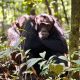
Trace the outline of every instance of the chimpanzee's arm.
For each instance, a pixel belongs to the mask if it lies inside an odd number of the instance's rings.
[[[46,47],[50,49],[54,52],[59,52],[63,54],[68,52],[68,50],[67,45],[65,39],[63,40],[50,39],[46,40],[43,40],[42,42]]]

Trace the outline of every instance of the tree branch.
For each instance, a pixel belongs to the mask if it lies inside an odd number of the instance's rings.
[[[50,9],[48,0],[45,0],[45,3],[48,9],[50,15],[52,15],[51,9]]]
[[[67,15],[65,8],[65,6],[63,0],[61,0],[63,8],[63,9],[65,16],[65,18],[68,25],[69,23]]]

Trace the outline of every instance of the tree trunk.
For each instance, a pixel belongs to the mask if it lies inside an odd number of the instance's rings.
[[[72,9],[71,16],[71,27],[70,40],[69,47],[70,51],[70,55],[71,55],[72,55],[74,51],[78,51],[79,49],[78,45],[79,47],[78,43],[79,45],[79,34],[80,20],[80,0],[72,0],[71,3],[72,7],[71,11]],[[74,55],[73,57],[70,56],[71,61],[72,60],[78,60],[79,58],[79,56],[78,55]],[[76,72],[78,73],[78,78],[77,76],[76,80],[80,80],[80,75],[79,77],[80,73],[80,72]],[[73,64],[72,62],[71,66],[75,66],[74,62]]]
[[[2,12],[3,16],[2,27],[2,36],[4,36],[5,29],[4,26],[5,15],[4,10],[4,0],[2,0]]]
[[[79,34],[80,20],[80,0],[72,0],[72,4],[71,2],[72,6],[71,19],[71,28],[70,39],[70,43],[69,47],[71,48],[69,48],[70,50],[71,55],[73,52],[78,50],[79,38]]]

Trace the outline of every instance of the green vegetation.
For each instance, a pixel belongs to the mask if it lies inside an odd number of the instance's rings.
[[[68,67],[64,67],[64,66],[59,64],[55,64],[54,57],[55,56],[52,56],[48,59],[50,60],[45,60],[44,58],[46,54],[42,55],[43,54],[40,54],[41,58],[28,60],[27,62],[28,68],[29,71],[31,67],[37,62],[41,60],[43,61],[38,64],[40,64],[40,68],[42,69],[41,75],[44,75],[46,78],[46,80],[53,80],[54,77],[54,80],[59,80],[62,78],[59,76],[67,71],[70,73],[65,77],[63,77],[63,80],[79,80],[80,76],[80,50],[79,52],[80,46],[79,40],[80,34],[79,36],[80,30],[79,31],[80,21],[80,11],[79,7],[80,5],[80,1],[78,0],[0,0],[0,61],[4,63],[7,61],[5,60],[9,60],[9,56],[12,51],[14,51],[14,48],[10,48],[8,45],[7,34],[7,29],[12,25],[10,24],[14,21],[20,16],[24,14],[30,14],[30,11],[33,9],[35,9],[36,13],[36,15],[39,14],[44,13],[51,14],[57,17],[61,24],[63,29],[64,29],[65,36],[67,40],[67,43],[69,47],[69,52],[68,59],[64,58],[66,57],[61,56],[60,58],[61,58],[69,62],[70,66]],[[22,52],[23,52],[20,48],[16,46],[16,49],[18,49]],[[35,60],[34,61],[34,62],[31,61]],[[15,80],[17,79],[12,79]],[[71,7],[72,5],[72,9]],[[26,53],[28,53],[27,51]],[[22,41],[22,38],[21,39]],[[31,62],[33,63],[30,63]]]

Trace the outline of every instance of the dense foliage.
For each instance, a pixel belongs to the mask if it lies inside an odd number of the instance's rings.
[[[10,47],[6,44],[8,44],[7,39],[7,30],[11,25],[12,22],[16,20],[19,16],[25,14],[29,14],[30,16],[30,11],[33,9],[35,9],[36,13],[36,15],[38,14],[45,13],[50,14],[50,10],[51,12],[51,14],[56,16],[62,25],[63,27],[63,31],[64,29],[66,40],[67,38],[68,45],[69,47],[69,34],[71,30],[71,4],[71,0],[5,0],[0,0],[0,61],[4,63],[6,63],[6,60],[9,60],[9,56],[14,50],[16,47],[16,49],[20,50],[23,54],[24,54],[22,50],[20,49],[22,48],[17,47],[19,43],[17,44],[15,48]],[[64,58],[66,57],[61,56],[60,58],[61,58],[69,62],[70,66],[68,67],[64,67],[64,66],[59,64],[55,64],[55,61],[53,60],[54,56],[52,56],[48,59],[50,60],[45,60],[44,58],[46,54],[45,51],[43,56],[40,52],[40,54],[41,58],[36,59],[31,59],[27,61],[28,69],[26,70],[30,70],[30,66],[31,67],[37,62],[40,60],[41,60],[43,61],[38,64],[40,64],[40,68],[42,69],[41,75],[44,75],[46,78],[46,80],[48,79],[49,80],[53,80],[54,77],[55,80],[59,80],[61,79],[60,75],[67,71],[69,72],[68,76],[64,77],[63,76],[63,80],[74,80],[72,79],[80,80],[78,79],[79,77],[80,65],[80,61],[78,56],[80,56],[79,54],[80,52],[78,49],[78,51],[74,51],[74,52],[68,55],[68,59]],[[14,80],[16,79],[15,75],[14,78],[13,76]],[[27,54],[28,52],[26,51],[25,53]],[[21,40],[23,40],[22,37]],[[73,56],[77,55],[76,56],[76,57]],[[47,2],[47,1],[48,1],[48,5]],[[34,60],[34,62],[32,61]],[[17,76],[19,76],[18,74]]]

